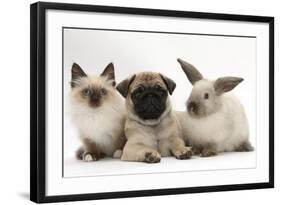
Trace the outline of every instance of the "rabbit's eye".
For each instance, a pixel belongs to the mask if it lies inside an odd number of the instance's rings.
[[[209,94],[207,93],[204,94],[204,99],[208,99],[209,98]]]

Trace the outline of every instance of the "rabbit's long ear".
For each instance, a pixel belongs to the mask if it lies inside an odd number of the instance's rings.
[[[202,75],[194,66],[179,58],[177,60],[180,64],[187,77],[193,86],[194,83],[200,80],[204,78],[203,77]]]
[[[131,83],[133,82],[136,76],[137,75],[134,75],[124,80],[117,85],[116,88],[123,97],[126,98],[128,94]]]
[[[214,86],[216,93],[220,95],[221,94],[225,92],[231,91],[233,89],[240,83],[243,81],[243,78],[235,77],[221,77],[223,78],[219,78],[214,82]]]
[[[109,63],[101,74],[101,76],[104,76],[108,78],[106,79],[112,81],[112,86],[115,86],[116,82],[115,84],[115,76],[114,67],[113,63],[110,63],[110,65]]]

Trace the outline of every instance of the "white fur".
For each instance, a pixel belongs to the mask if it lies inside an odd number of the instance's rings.
[[[239,100],[231,93],[224,93],[220,98],[221,105],[218,110],[206,116],[200,117],[196,117],[192,116],[187,112],[176,112],[181,122],[182,126],[184,130],[185,140],[194,145],[203,145],[208,143],[212,143],[216,145],[218,152],[229,151],[233,151],[236,146],[239,146],[239,144],[248,140],[249,134],[248,121],[243,107]]]
[[[117,149],[116,146],[118,140],[123,131],[124,128],[125,112],[126,114],[124,100],[116,91],[113,98],[108,102],[104,102],[101,106],[97,108],[93,108],[86,106],[78,101],[74,96],[70,95],[70,112],[72,120],[77,127],[80,135],[81,139],[87,138],[93,141],[100,147],[101,147],[107,156],[112,156],[115,150]]]
[[[83,161],[88,162],[94,161],[94,160],[90,154],[86,154],[83,159]]]

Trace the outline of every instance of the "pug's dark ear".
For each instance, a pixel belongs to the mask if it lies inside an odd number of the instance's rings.
[[[233,89],[240,83],[243,81],[243,78],[235,77],[222,77],[217,79],[214,84],[214,88],[217,94],[220,95],[225,92],[231,91]]]
[[[191,83],[193,85],[198,81],[204,78],[203,77],[202,75],[194,66],[179,58],[177,60],[180,64],[182,68],[182,69],[186,75],[188,79]]]
[[[124,80],[118,84],[116,88],[123,97],[126,98],[128,94],[130,86],[134,80],[136,76],[137,75],[134,75]]]
[[[170,95],[172,95],[172,94],[176,87],[176,83],[171,79],[161,74],[160,75],[166,86],[168,90]]]
[[[110,63],[110,65],[109,63],[101,74],[101,76],[107,77],[108,80],[112,81],[112,86],[115,86],[116,85],[115,78],[114,66],[113,63]]]
[[[80,78],[85,77],[87,76],[85,72],[83,70],[78,64],[74,63],[73,63],[71,71],[72,72],[71,85],[72,88],[76,86],[76,80]]]

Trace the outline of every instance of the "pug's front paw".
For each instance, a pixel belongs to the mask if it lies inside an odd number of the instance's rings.
[[[203,149],[200,155],[202,157],[209,157],[214,156],[218,154],[216,149],[212,148],[203,148]]]
[[[197,147],[192,147],[192,154],[195,155],[200,155],[202,152],[202,147],[201,147],[195,146]]]
[[[190,159],[192,155],[192,148],[190,147],[184,147],[184,148],[175,152],[174,154],[177,160],[178,159],[182,160],[185,159]]]
[[[149,151],[151,152],[147,152],[145,153],[145,157],[144,161],[148,163],[159,163],[161,159],[161,155],[156,151]]]

